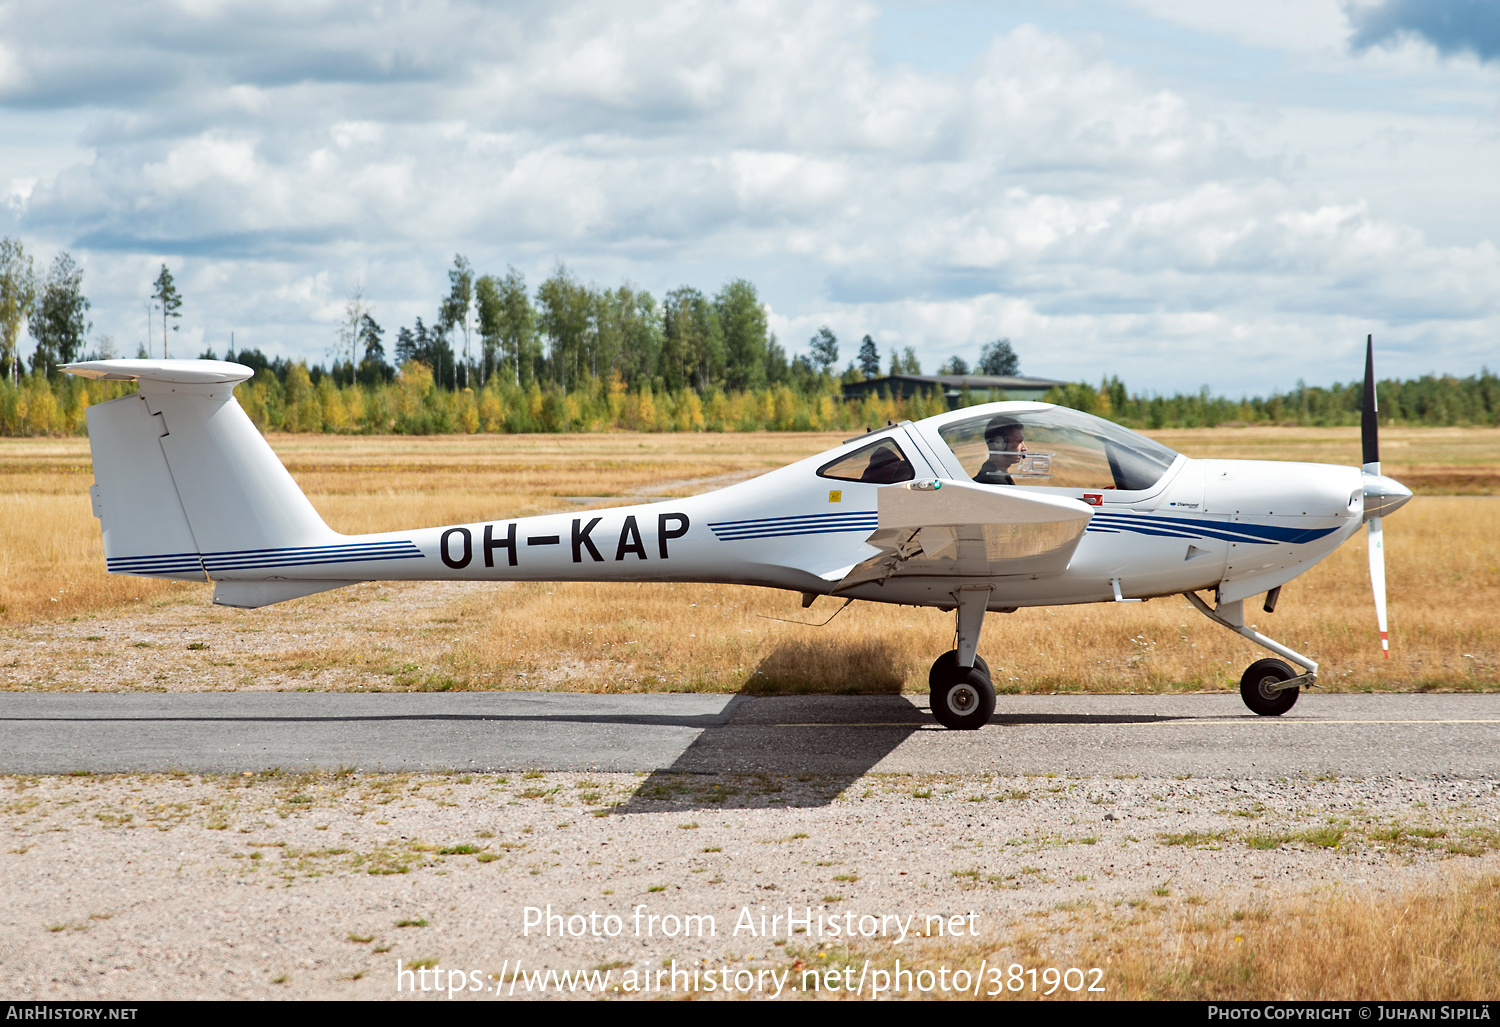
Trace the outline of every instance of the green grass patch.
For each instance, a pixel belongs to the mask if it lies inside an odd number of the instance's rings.
[[[1180,833],[1161,833],[1157,836],[1159,841],[1166,845],[1175,846],[1195,847],[1212,845],[1223,840],[1228,832],[1221,831],[1213,832],[1204,832],[1192,831]]]

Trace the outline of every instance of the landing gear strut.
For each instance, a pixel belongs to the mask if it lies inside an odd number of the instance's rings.
[[[1265,659],[1255,662],[1245,671],[1240,684],[1241,697],[1249,709],[1260,716],[1279,716],[1290,710],[1297,700],[1300,688],[1315,686],[1318,669],[1317,663],[1244,625],[1243,600],[1219,604],[1212,609],[1197,594],[1189,592],[1183,594],[1198,610],[1211,620],[1249,639],[1305,669],[1304,674],[1296,674],[1291,666],[1281,660]],[[1275,603],[1268,600],[1268,607]]]
[[[988,586],[961,588],[953,594],[957,605],[957,648],[942,655],[934,663],[929,674],[931,709],[936,719],[949,729],[972,730],[983,726],[992,716],[995,705],[995,692],[986,663],[976,652],[980,630],[991,590]]]

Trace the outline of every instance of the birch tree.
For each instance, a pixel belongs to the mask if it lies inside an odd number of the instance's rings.
[[[32,258],[26,253],[20,240],[7,237],[0,241],[0,373],[7,374],[13,383],[19,379],[19,359],[18,348],[21,332],[30,319],[36,299],[36,279]]]
[[[69,363],[82,352],[85,335],[92,326],[85,316],[91,302],[83,295],[81,287],[83,271],[65,251],[55,258],[44,280],[30,326],[31,332],[38,342],[31,367],[51,376],[59,363]]]

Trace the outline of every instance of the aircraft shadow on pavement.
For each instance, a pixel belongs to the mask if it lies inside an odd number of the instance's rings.
[[[735,808],[795,808],[827,805],[917,732],[948,732],[933,719],[924,697],[901,695],[901,681],[893,676],[888,662],[872,674],[873,663],[866,661],[851,674],[847,691],[840,694],[766,695],[767,668],[782,668],[806,648],[798,646],[773,652],[751,675],[723,712],[720,723],[703,731],[669,767],[653,772],[614,814]],[[1145,724],[1182,720],[1181,716],[1141,714],[1099,715],[1004,711],[1005,696],[990,724],[1000,727],[1056,725]]]
[[[933,732],[961,743],[970,733],[951,733],[935,723],[923,698],[897,695],[758,697],[737,707],[732,699],[724,725],[704,730],[670,767],[652,773],[626,802],[614,808],[614,814],[724,808],[786,808],[826,806],[917,732]],[[1152,724],[1183,720],[1175,716],[1018,713],[995,715],[990,724],[997,728],[1060,725]]]
[[[814,807],[827,805],[917,731],[940,730],[923,701],[901,696],[901,681],[875,647],[857,653],[838,694],[774,694],[779,683],[794,691],[799,683],[792,667],[809,651],[807,646],[794,644],[779,646],[757,666],[725,709],[721,724],[703,731],[670,766],[652,773],[624,804],[614,808],[615,815],[672,810]]]

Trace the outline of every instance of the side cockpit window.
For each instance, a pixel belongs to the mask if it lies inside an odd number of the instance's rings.
[[[878,484],[889,484],[912,480],[915,476],[914,468],[894,440],[885,439],[871,445],[864,447],[822,466],[817,472],[818,476],[839,480]]]
[[[1057,407],[1045,410],[986,415],[948,423],[938,432],[971,480],[984,484],[1137,491],[1152,488],[1173,464],[1178,454],[1163,445],[1113,423],[1078,411]]]

